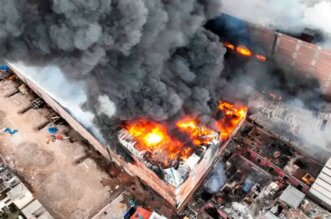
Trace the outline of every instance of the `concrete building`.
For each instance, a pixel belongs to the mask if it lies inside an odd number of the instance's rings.
[[[20,183],[6,193],[8,198],[10,199],[12,203],[14,203],[20,210],[34,200],[34,198],[32,194],[26,187],[23,183]]]
[[[33,201],[21,210],[24,216],[28,219],[53,219],[53,218],[45,209],[38,200],[35,200]]]
[[[48,212],[41,204],[38,200],[35,199],[33,195],[24,184],[20,181],[18,177],[11,172],[8,168],[4,167],[0,173],[0,181],[2,189],[1,194],[4,198],[0,202],[0,213],[5,213],[5,208],[8,209],[13,205],[28,219],[54,219]]]

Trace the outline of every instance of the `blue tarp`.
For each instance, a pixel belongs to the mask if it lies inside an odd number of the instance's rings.
[[[9,129],[11,128],[6,128],[5,131],[6,132],[12,135],[16,134],[18,131],[19,130],[14,129],[16,130]]]
[[[56,127],[50,127],[49,129],[48,127],[48,132],[51,134],[56,134],[58,130]]]
[[[3,71],[9,71],[10,70],[8,66],[6,65],[0,65],[0,70]]]

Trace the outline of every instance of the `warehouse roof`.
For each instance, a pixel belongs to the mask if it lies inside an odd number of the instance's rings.
[[[331,209],[331,158],[330,158],[322,170],[309,191],[311,195],[318,199],[327,207]]]

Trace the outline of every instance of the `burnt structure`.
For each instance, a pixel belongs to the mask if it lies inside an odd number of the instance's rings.
[[[230,135],[230,139],[220,140],[219,135],[217,135],[207,144],[200,147],[199,152],[196,151],[187,158],[178,163],[177,167],[163,168],[153,165],[146,159],[144,157],[145,152],[137,149],[135,146],[137,144],[135,140],[127,131],[122,129],[119,133],[119,141],[131,154],[135,161],[135,165],[130,166],[131,170],[141,179],[148,185],[156,191],[172,205],[177,208],[183,207],[188,200],[199,187],[212,167],[217,163],[223,151],[232,137],[238,130],[245,119],[244,117]]]
[[[315,203],[319,203],[329,209],[324,201],[328,201],[330,196],[325,191],[322,196],[320,192],[328,188],[328,183],[323,182],[327,177],[329,162],[323,167],[323,162],[318,162],[302,154],[290,145],[247,119],[241,129],[232,140],[227,147],[222,155],[221,160],[225,167],[226,182],[216,193],[210,194],[201,188],[190,202],[184,214],[193,218],[197,215],[202,215],[206,218],[238,218],[242,219],[265,218],[314,218],[318,217],[323,218],[329,218],[331,213]],[[315,197],[312,193],[319,194]]]

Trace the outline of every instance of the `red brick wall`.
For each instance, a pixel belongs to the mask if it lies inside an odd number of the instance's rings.
[[[273,58],[282,66],[288,69],[295,70],[294,72],[302,75],[302,77],[312,77],[317,79],[320,84],[321,92],[326,95],[331,97],[331,50],[324,49],[317,45],[309,43],[303,41],[287,35],[278,33],[270,29],[261,27],[250,26],[250,37],[253,43],[256,43],[263,46],[267,54],[266,55]]]

